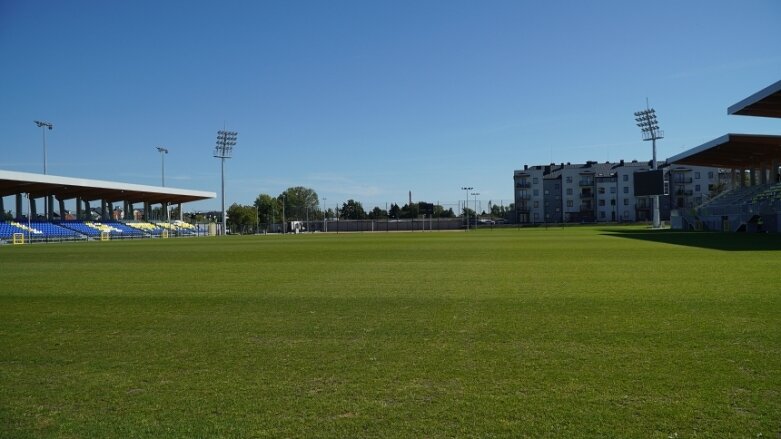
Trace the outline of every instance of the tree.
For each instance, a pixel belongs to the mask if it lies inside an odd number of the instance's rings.
[[[397,204],[393,203],[390,208],[388,212],[389,217],[395,219],[399,219],[400,217],[401,210]]]
[[[437,218],[455,218],[455,214],[452,209],[453,208],[450,208],[446,210],[440,205],[435,205],[434,210],[434,217]]]
[[[350,198],[346,203],[343,203],[342,207],[339,212],[340,218],[345,219],[366,219],[366,214],[361,203]]]
[[[368,214],[368,218],[371,219],[386,219],[387,217],[387,213],[385,210],[375,206]]]
[[[307,219],[307,213],[311,219],[318,218],[319,206],[319,201],[317,193],[313,189],[300,186],[287,188],[277,199],[284,202],[286,220],[303,220]]]
[[[0,220],[12,220],[13,218],[11,211],[0,211]]]
[[[269,224],[274,223],[275,217],[279,218],[281,214],[276,212],[281,212],[280,204],[278,200],[270,195],[266,194],[260,194],[258,196],[253,204],[257,208],[260,223]]]
[[[406,204],[401,208],[401,212],[400,214],[401,218],[417,218],[420,214],[419,204],[415,203],[410,205]]]
[[[227,209],[227,218],[226,222],[231,231],[235,233],[245,233],[249,230],[254,230],[256,223],[256,210],[254,206],[249,206],[241,205],[234,203]]]

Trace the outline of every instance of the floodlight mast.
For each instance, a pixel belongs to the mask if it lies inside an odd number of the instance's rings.
[[[474,189],[473,187],[468,187],[464,186],[460,188],[466,192],[466,201],[464,207],[464,212],[466,220],[466,231],[470,230],[469,229],[468,205],[469,191],[470,191]]]
[[[221,159],[221,202],[222,224],[222,229],[221,234],[226,234],[226,222],[225,199],[224,163],[226,159],[232,158],[232,150],[236,143],[238,133],[234,131],[219,130],[217,134],[217,139],[213,157]]]
[[[477,206],[477,196],[481,194],[478,192],[472,192],[471,194],[474,198],[474,204],[475,210],[474,208],[475,216],[475,229],[477,228],[479,216]]]
[[[46,136],[46,129],[51,130],[53,129],[53,124],[47,121],[35,120],[34,119],[34,123],[40,128],[42,128],[43,146],[43,172],[45,176],[47,173],[47,159]],[[47,196],[44,201],[44,214],[47,220],[49,219],[49,209],[51,203],[53,208],[52,198],[51,196]]]
[[[169,152],[167,148],[162,147],[158,146],[157,148],[156,146],[157,151],[161,153],[161,157],[162,161],[161,163],[162,171],[162,186],[165,187],[165,162],[164,158],[167,153]]]
[[[655,110],[647,105],[646,109],[634,113],[637,124],[641,129],[643,141],[651,141],[653,158],[652,163],[652,169],[657,171],[656,146],[656,140],[664,138],[664,132],[659,129],[658,122],[656,117]],[[661,223],[660,219],[659,200],[659,196],[654,194],[653,198],[654,202],[653,213],[653,228],[660,228]]]

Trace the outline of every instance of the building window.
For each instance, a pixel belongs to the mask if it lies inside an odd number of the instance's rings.
[[[599,187],[598,189],[598,193],[601,194],[605,194],[605,188],[603,187]]]
[[[627,186],[623,187],[623,192],[624,194],[628,194],[629,192],[629,188],[630,187]]]
[[[535,221],[539,221],[539,215],[538,213],[534,213],[534,219]]]
[[[699,171],[695,171],[694,173],[694,177],[695,179],[699,179],[701,178],[700,173]]]
[[[709,179],[713,179],[714,177],[714,173],[713,171],[709,171],[708,173],[708,177]]]
[[[604,211],[600,211],[600,217],[601,219],[605,219],[606,216]]]
[[[573,189],[571,188],[567,188],[566,191],[566,195],[571,195],[569,196],[573,195]]]
[[[574,204],[573,205],[573,200],[567,200],[567,207],[572,208]]]
[[[555,190],[560,190],[560,184],[558,183],[556,183],[554,187]]]
[[[626,206],[630,205],[629,204],[629,199],[624,198],[626,199],[623,200],[623,204]]]
[[[571,184],[572,182],[572,176],[567,176],[566,179],[566,183]]]
[[[539,196],[539,189],[534,189],[533,192],[533,196]]]
[[[696,186],[695,184],[695,191],[699,192],[701,191],[701,187],[698,183]]]
[[[622,178],[624,182],[627,182],[628,180],[628,174],[624,174]]]
[[[605,206],[605,201],[604,199],[600,199],[599,201],[598,199],[598,205],[601,206]]]
[[[695,205],[698,205],[702,203],[702,198],[700,197],[695,197],[695,202],[694,200]]]
[[[534,184],[538,184],[539,181],[537,177],[535,177],[532,179],[532,183]]]
[[[610,205],[613,206],[617,205],[616,204],[616,200],[615,199],[611,199],[610,201]]]
[[[533,203],[533,207],[535,208],[539,208],[539,201],[534,201]]]
[[[611,194],[615,194],[616,192],[616,188],[613,186],[610,187],[610,192]]]
[[[545,189],[547,190],[544,190],[544,194],[547,195],[551,194],[550,193],[549,190]]]

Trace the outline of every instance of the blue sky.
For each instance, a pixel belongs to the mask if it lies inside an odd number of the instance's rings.
[[[406,202],[409,189],[414,199],[456,204],[464,185],[476,187],[482,201],[511,202],[512,172],[526,164],[650,158],[650,145],[641,141],[632,113],[643,107],[648,96],[667,137],[658,144],[660,160],[729,132],[780,133],[778,120],[726,115],[726,107],[780,79],[781,1],[658,1],[650,4],[624,1],[565,2],[561,1],[300,1],[194,2],[0,1],[0,169],[42,172],[41,134],[33,119],[50,120],[56,127],[47,133],[49,174],[155,185],[160,184],[160,157],[154,146],[167,146],[166,186],[220,192],[219,161],[212,156],[216,131],[224,127],[240,132],[233,159],[226,162],[226,203],[251,203],[259,192],[275,195],[293,185],[313,187],[330,205],[353,198],[369,206]],[[191,204],[187,210],[218,209],[219,199]]]

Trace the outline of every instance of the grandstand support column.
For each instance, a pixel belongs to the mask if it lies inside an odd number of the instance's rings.
[[[767,167],[766,169],[764,162],[760,167],[759,171],[760,169],[759,181],[761,185],[767,184],[768,180],[767,175]]]
[[[21,193],[19,193],[15,195],[15,217],[16,219],[20,219],[22,218],[23,208],[23,197]]]
[[[770,174],[771,182],[775,184],[779,182],[779,163],[776,159],[771,162],[771,176]]]
[[[101,216],[100,214],[101,220],[106,220],[107,218],[107,203],[105,199],[101,199],[100,201],[101,207]]]
[[[90,203],[88,200],[84,200],[84,218],[79,218],[81,219],[92,220],[92,215]]]
[[[76,205],[76,219],[81,221],[82,217],[82,201],[80,197],[76,197],[75,201]]]
[[[63,199],[59,198],[57,198],[58,200],[59,208],[60,220],[64,220],[65,218],[65,203]]]
[[[37,215],[37,204],[34,198],[30,200],[29,214],[29,218],[32,219],[36,219]],[[27,197],[30,197],[29,193]]]
[[[756,179],[756,169],[752,167],[752,168],[749,169],[749,186],[753,187],[754,186],[757,184]]]
[[[108,209],[107,209],[109,217],[105,219],[109,219],[113,220],[114,218],[114,209],[113,202],[108,202]]]
[[[150,219],[151,210],[149,202],[145,201],[144,203],[143,212],[143,220],[148,222]]]
[[[125,221],[131,219],[133,211],[132,205],[133,204],[126,200],[124,203],[123,216]]]
[[[47,203],[47,209],[45,210],[47,213],[47,218],[45,218],[49,221],[52,221],[54,217],[54,197],[53,195],[49,195],[44,198],[46,203]]]
[[[183,216],[182,203],[178,203],[177,208],[178,206],[178,219],[179,221],[183,221]]]
[[[1,195],[0,198],[0,215],[1,215],[5,214],[4,201],[3,197]]]

